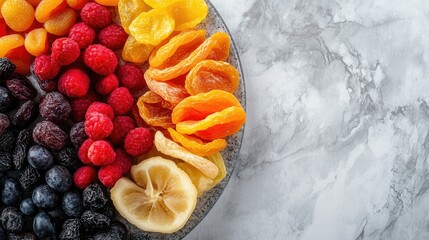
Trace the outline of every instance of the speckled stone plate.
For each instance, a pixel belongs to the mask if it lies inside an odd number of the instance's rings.
[[[209,212],[219,198],[226,186],[229,180],[236,163],[241,146],[244,130],[243,128],[240,132],[228,139],[228,147],[222,153],[224,158],[227,171],[227,177],[215,187],[198,198],[197,205],[195,210],[186,224],[181,230],[173,234],[164,234],[144,232],[128,222],[124,219],[120,219],[123,223],[127,225],[129,232],[129,236],[131,240],[151,239],[182,239],[198,225]],[[229,32],[222,18],[212,4],[206,0],[209,6],[209,13],[206,20],[198,26],[201,28],[206,29],[209,35],[211,35],[216,32],[221,31],[229,33]],[[240,74],[240,85],[238,90],[235,94],[245,109],[245,88],[243,74],[237,50],[235,45],[232,40],[229,63],[236,67]]]

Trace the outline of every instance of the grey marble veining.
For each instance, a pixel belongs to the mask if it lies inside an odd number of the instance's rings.
[[[429,1],[377,0],[306,1],[298,0],[236,0],[232,1],[212,0],[231,31],[239,50],[246,80],[248,118],[243,145],[236,169],[225,191],[206,218],[185,239],[300,239],[304,240],[429,239],[429,77]]]

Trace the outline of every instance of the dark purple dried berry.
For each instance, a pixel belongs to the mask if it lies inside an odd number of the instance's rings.
[[[100,184],[94,183],[96,184],[92,184],[86,188],[84,190],[82,194],[83,198],[83,203],[85,208],[93,210],[97,210],[102,208],[105,206],[108,201],[107,197],[106,197],[104,192],[103,189]]]
[[[77,123],[71,128],[70,133],[70,139],[73,145],[78,149],[87,138],[88,140],[88,137],[85,131],[85,129],[84,122],[80,122],[78,123]]]
[[[110,227],[112,230],[117,232],[120,237],[121,240],[126,240],[127,238],[127,234],[128,232],[126,227],[123,223],[116,221],[117,222],[112,222]]]
[[[0,87],[0,112],[4,112],[8,111],[13,104],[14,99],[12,93],[11,95],[10,91],[3,87]]]
[[[6,207],[2,212],[0,218],[0,220],[4,229],[8,232],[14,233],[18,233],[22,231],[23,227],[23,216],[22,214],[17,208],[13,207]]]
[[[62,227],[62,230],[59,237],[60,240],[71,240],[80,239],[81,235],[81,224],[79,220],[77,219],[70,219],[66,221],[65,221]]]
[[[96,240],[121,240],[121,238],[118,232],[117,232],[112,229],[105,229],[101,231],[100,231],[95,234],[94,233],[93,239]]]
[[[29,233],[15,234],[11,233],[9,234],[7,239],[10,240],[37,240],[37,238],[35,234],[33,233],[27,232]]]
[[[0,151],[5,151],[10,153],[14,150],[16,138],[17,138],[17,134],[16,131],[10,128],[8,128],[0,137]]]
[[[37,123],[34,129],[33,130],[33,140],[38,144],[54,150],[60,150],[67,144],[68,136],[68,135],[55,124],[49,121],[43,121],[38,123]]]
[[[38,113],[37,108],[37,104],[31,100],[29,100],[24,103],[23,103],[15,114],[12,119],[12,124],[16,127],[20,129],[24,128],[30,125],[37,117]]]
[[[2,136],[5,131],[10,125],[10,121],[7,115],[2,113],[0,113],[0,136]]]
[[[11,79],[6,81],[6,85],[9,90],[13,96],[21,100],[30,100],[36,97],[37,93],[35,89],[32,85],[28,79],[24,78],[14,78],[16,79]]]
[[[19,132],[16,142],[16,145],[13,154],[13,164],[16,170],[20,170],[24,164],[27,153],[28,148],[32,138],[32,132],[30,129],[26,129]]]
[[[40,178],[41,180],[41,175],[38,170],[28,165],[20,172],[19,179],[19,181],[24,192],[26,192],[30,191],[39,184]]]
[[[39,110],[42,117],[43,117],[47,120],[55,122],[63,122],[67,120],[67,119],[70,115],[71,111],[71,107],[68,101],[67,100],[61,93],[57,92],[53,92],[46,94],[41,100],[41,102],[39,106]]]
[[[74,172],[76,170],[81,166],[81,162],[79,159],[77,151],[74,147],[67,147],[60,151],[58,159],[60,164],[64,166],[70,170]]]
[[[12,169],[13,165],[12,155],[10,153],[4,152],[0,152],[0,171],[3,172],[8,171]]]
[[[12,62],[7,58],[0,58],[0,81],[6,80],[15,70],[16,68],[15,64]]]
[[[86,233],[91,232],[102,230],[106,228],[110,225],[110,219],[106,216],[102,214],[87,210],[82,215],[80,219],[82,225]]]

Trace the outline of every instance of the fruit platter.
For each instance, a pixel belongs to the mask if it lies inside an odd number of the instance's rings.
[[[95,240],[154,239],[181,239],[193,229],[213,207],[226,185],[237,160],[246,120],[244,83],[237,51],[222,19],[211,4],[202,0],[0,0],[0,239],[91,239]]]

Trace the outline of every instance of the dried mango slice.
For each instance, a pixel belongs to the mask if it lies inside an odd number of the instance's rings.
[[[210,142],[206,143],[197,138],[187,135],[183,135],[177,132],[173,129],[169,127],[168,131],[175,142],[179,143],[188,150],[193,153],[200,156],[208,156],[220,151],[224,149],[227,145],[227,144],[226,140],[222,139],[217,139]]]
[[[129,27],[129,31],[134,38],[138,41],[143,44],[154,45],[158,45],[161,41],[165,39],[174,31],[175,23],[169,12],[164,9],[160,8],[161,9],[153,9],[148,12],[144,12],[140,13],[138,17],[133,20]]]
[[[243,108],[234,106],[225,109],[219,112],[214,113],[210,115],[203,120],[197,121],[186,121],[180,122],[176,124],[176,129],[178,133],[185,134],[194,134],[201,138],[205,140],[213,140],[226,137],[234,134],[238,132],[244,124],[246,119],[246,115]]]
[[[162,153],[182,160],[193,166],[203,173],[203,174],[211,179],[215,179],[219,172],[219,171],[216,165],[207,159],[194,154],[193,154],[173,141],[165,137],[162,132],[159,131],[155,133],[155,138],[154,143],[158,151],[162,152]]]
[[[153,51],[149,59],[149,63],[151,67],[164,68],[173,66],[177,64],[181,61],[186,58],[200,45],[206,40],[205,36],[207,32],[204,30],[194,30],[190,31],[183,32],[176,36],[171,38],[170,41],[155,51]]]
[[[171,120],[171,104],[170,104],[164,100],[158,95],[152,92],[153,91],[148,91],[142,96],[138,100],[137,104],[139,112],[140,117],[149,125],[155,127],[161,127],[166,129],[174,126]]]
[[[128,38],[125,44],[122,52],[122,56],[123,60],[130,62],[137,63],[143,63],[147,61],[151,52],[154,48],[154,46],[145,44],[142,44],[135,39],[134,37],[130,36],[128,36]]]
[[[208,12],[208,8],[207,3],[203,0],[179,0],[175,1],[166,7],[175,20],[176,24],[175,25],[175,31],[182,31],[186,29],[193,28],[201,22],[207,17]]]
[[[150,10],[151,8],[147,5],[145,4],[143,0],[119,0],[118,5],[118,10],[121,23],[121,24],[125,31],[129,34],[129,27],[133,20],[142,12],[146,12]]]
[[[239,81],[239,74],[236,68],[226,62],[217,61],[211,60],[204,60],[197,64],[188,74],[186,78],[185,87],[189,94],[194,95],[211,91],[212,90],[217,89],[233,93],[238,89]]]
[[[176,123],[189,120],[201,120],[213,113],[218,112],[232,106],[241,107],[240,103],[236,97],[230,93],[220,90],[213,90],[207,93],[204,93],[189,97],[185,99],[176,106],[173,110],[172,115],[172,119],[173,123]]]
[[[177,64],[173,66],[163,69],[155,68],[151,67],[147,70],[148,76],[152,79],[160,81],[166,81],[170,80],[187,73],[198,63],[203,60],[208,59],[224,61],[228,58],[230,49],[230,40],[229,35],[223,32],[218,32],[213,34],[210,38],[206,40],[195,50],[186,58]]]
[[[149,89],[160,96],[165,100],[169,102],[174,106],[175,106],[180,103],[183,99],[187,98],[189,95],[183,85],[177,84],[175,80],[170,81],[166,82],[162,82],[153,80],[145,74],[145,77],[146,83]],[[176,80],[180,82],[180,79]]]

